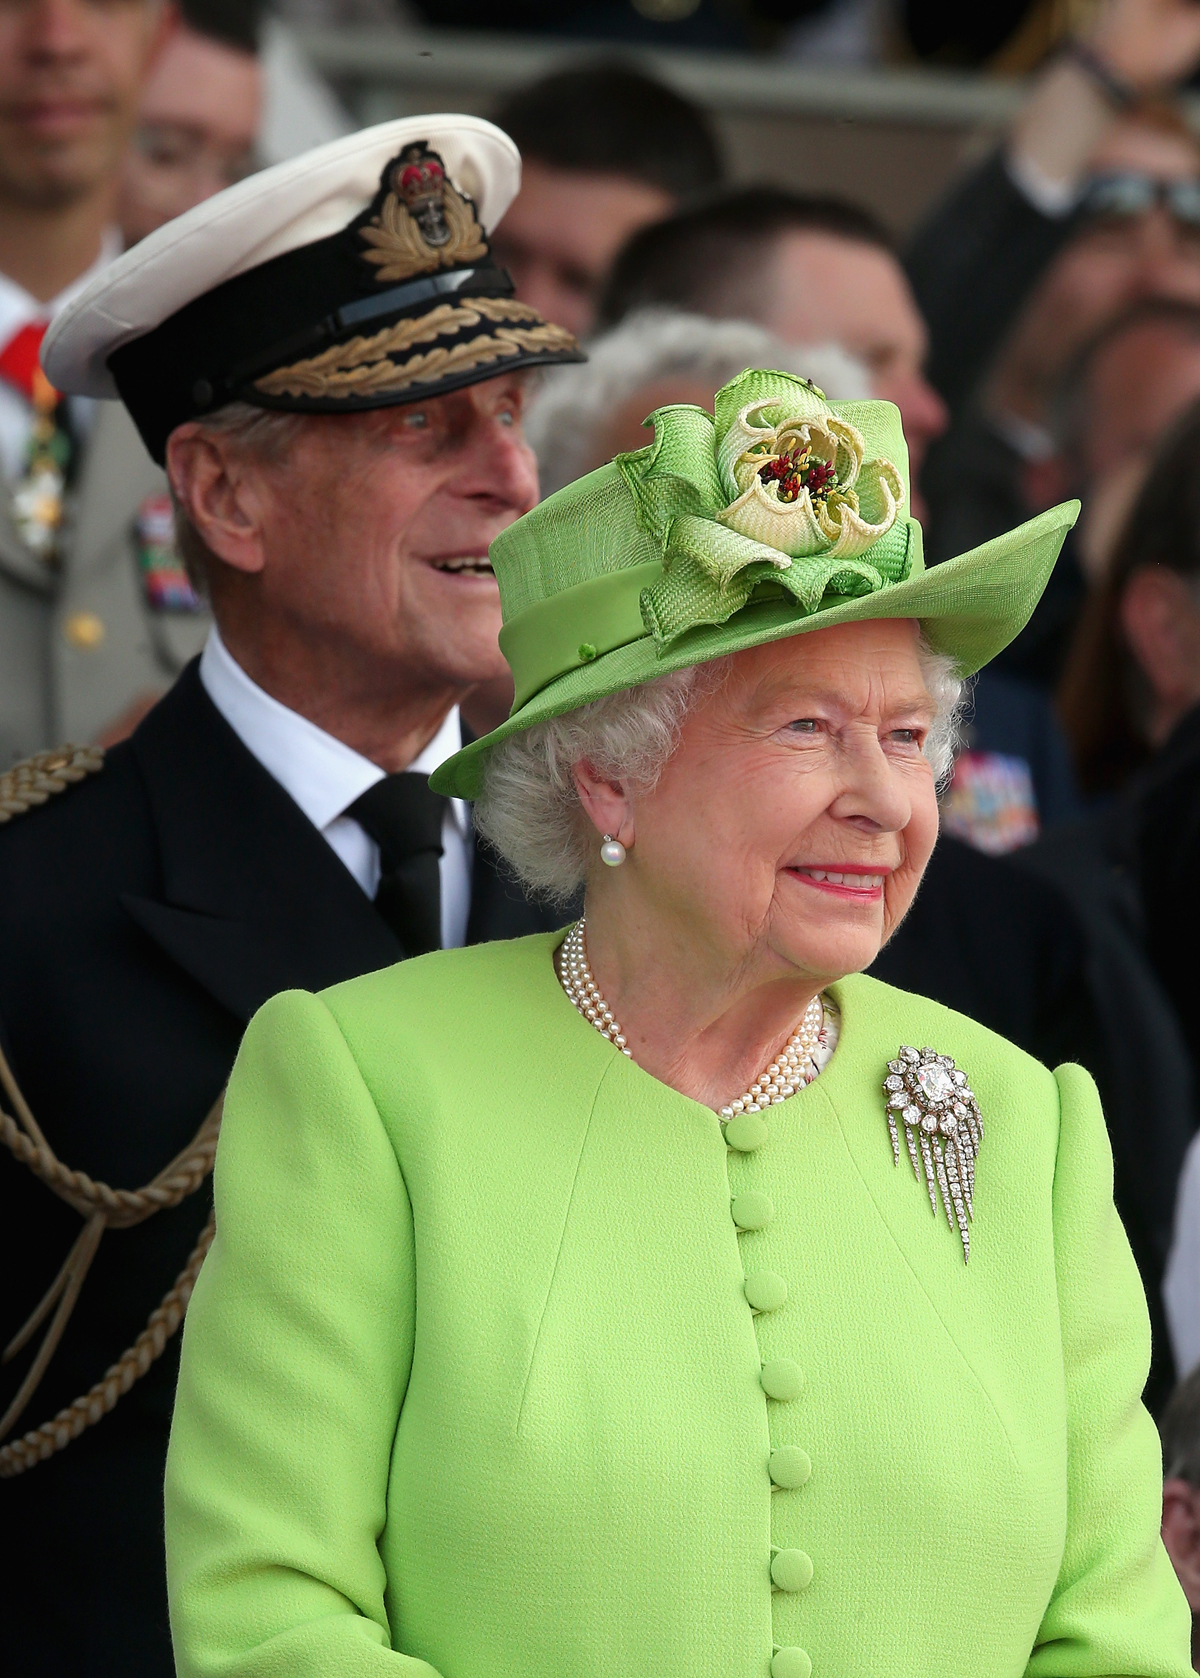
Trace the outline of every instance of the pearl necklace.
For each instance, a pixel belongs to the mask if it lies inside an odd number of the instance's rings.
[[[779,1105],[818,1075],[813,1056],[824,1024],[824,1008],[819,995],[810,1002],[801,1021],[784,1048],[741,1097],[718,1111],[722,1121],[744,1112],[757,1112],[771,1105]],[[586,955],[585,922],[582,917],[571,929],[559,950],[558,972],[565,994],[581,1015],[626,1056],[632,1058],[626,1039],[594,979]]]

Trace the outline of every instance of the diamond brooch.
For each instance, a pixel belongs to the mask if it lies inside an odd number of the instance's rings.
[[[925,1181],[935,1218],[940,1200],[951,1229],[960,1233],[965,1261],[969,1259],[975,1166],[983,1131],[981,1112],[965,1075],[951,1058],[929,1048],[903,1047],[889,1064],[883,1087],[888,1125],[896,1164],[900,1162],[901,1128],[918,1183]]]

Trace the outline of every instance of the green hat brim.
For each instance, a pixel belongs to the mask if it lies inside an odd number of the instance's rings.
[[[439,767],[429,780],[435,792],[471,800],[479,794],[487,755],[510,735],[619,691],[731,653],[847,622],[901,618],[918,620],[931,647],[953,658],[962,676],[974,674],[1008,645],[1026,625],[1049,579],[1066,535],[1077,519],[1081,504],[1075,499],[1047,511],[971,551],[885,588],[801,615],[794,599],[754,599],[725,624],[697,626],[662,649],[648,633],[552,680],[520,706],[499,728],[470,744]]]

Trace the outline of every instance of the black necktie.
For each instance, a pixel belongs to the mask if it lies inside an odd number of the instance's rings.
[[[441,947],[440,877],[439,862],[443,852],[442,829],[447,799],[430,790],[426,776],[412,771],[387,775],[349,806],[344,813],[359,823],[380,849],[381,878],[374,906],[399,939],[408,955],[415,956]]]

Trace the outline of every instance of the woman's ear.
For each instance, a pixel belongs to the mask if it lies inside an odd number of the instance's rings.
[[[634,844],[635,834],[631,803],[622,783],[609,781],[598,775],[592,765],[585,758],[572,766],[572,775],[581,804],[599,834],[617,839],[628,848]]]
[[[261,533],[264,492],[261,469],[221,433],[208,431],[196,424],[186,424],[172,432],[167,445],[167,471],[174,497],[208,551],[236,570],[252,574],[262,570],[265,556]]]

